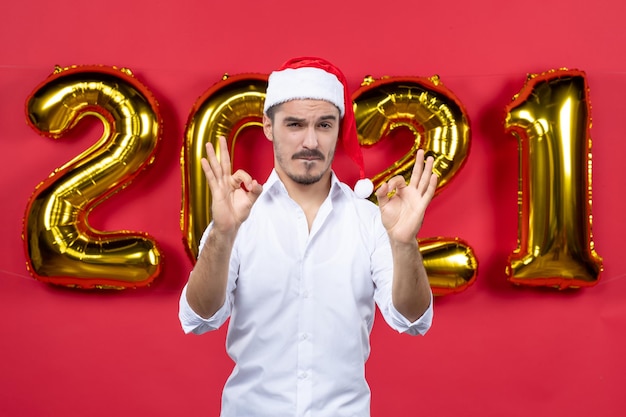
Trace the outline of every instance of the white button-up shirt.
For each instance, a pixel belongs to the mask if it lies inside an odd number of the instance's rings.
[[[186,286],[180,298],[180,321],[185,332],[202,333],[219,328],[230,317],[226,350],[236,364],[223,390],[221,417],[252,417],[313,416],[317,417],[370,416],[370,392],[365,377],[364,366],[370,352],[369,338],[375,315],[375,301],[389,326],[399,331],[413,335],[426,333],[432,322],[432,293],[430,307],[420,319],[412,324],[393,307],[391,297],[393,263],[387,234],[382,224],[378,207],[369,201],[356,197],[350,188],[339,182],[333,173],[330,194],[320,208],[310,230],[304,212],[288,195],[276,173],[272,172],[249,216],[239,230],[231,256],[226,302],[212,318],[205,319],[197,315],[186,303]],[[200,247],[204,249],[205,231]]]

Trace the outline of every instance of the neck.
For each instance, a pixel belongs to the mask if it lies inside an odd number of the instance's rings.
[[[331,180],[330,171],[325,175],[318,182],[306,185],[295,182],[289,178],[279,173],[279,177],[283,183],[290,197],[299,205],[306,215],[310,231],[310,229],[314,219],[320,207],[328,196],[330,190]]]
[[[281,180],[285,186],[290,197],[295,201],[302,206],[314,204],[321,205],[328,195],[330,188],[330,174],[323,177],[315,183],[311,184],[302,184],[295,182],[288,178],[283,178],[283,176],[279,174]]]

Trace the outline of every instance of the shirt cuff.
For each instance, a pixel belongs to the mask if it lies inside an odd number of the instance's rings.
[[[200,334],[215,330],[217,330],[227,319],[230,313],[227,302],[210,318],[206,319],[198,315],[188,304],[186,294],[187,290],[187,286],[186,284],[182,291],[179,302],[179,318],[183,331],[187,334],[191,333]]]
[[[390,303],[390,314],[397,330],[401,333],[405,333],[411,335],[425,335],[430,328],[431,327],[434,313],[433,304],[433,295],[431,291],[430,296],[430,301],[429,306],[422,316],[413,322],[411,322],[399,312],[398,312],[393,303]]]

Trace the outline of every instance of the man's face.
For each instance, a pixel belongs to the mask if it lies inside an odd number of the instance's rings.
[[[335,105],[323,100],[292,100],[277,106],[273,121],[264,115],[264,133],[273,143],[275,162],[275,168],[284,181],[286,177],[299,184],[314,184],[330,174],[330,168],[334,155],[341,121],[339,110]]]

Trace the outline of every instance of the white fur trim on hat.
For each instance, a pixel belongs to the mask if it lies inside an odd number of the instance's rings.
[[[333,104],[339,108],[342,118],[345,112],[344,89],[342,84],[336,76],[319,68],[311,67],[302,67],[297,69],[289,68],[279,71],[272,72],[269,77],[264,106],[264,112],[274,105],[297,99],[305,99],[324,100]]]
[[[354,190],[355,194],[359,197],[364,199],[369,197],[373,193],[374,189],[373,182],[367,178],[359,179],[355,185]]]

